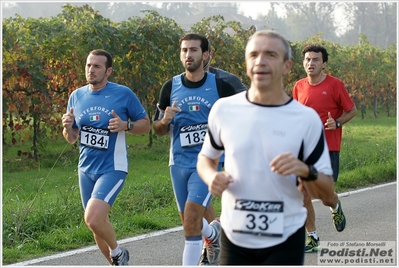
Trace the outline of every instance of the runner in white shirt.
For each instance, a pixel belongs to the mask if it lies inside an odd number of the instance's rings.
[[[289,43],[275,31],[257,31],[248,41],[245,54],[247,71],[252,83],[248,90],[217,101],[210,112],[208,124],[208,132],[197,161],[197,170],[213,195],[222,196],[221,224],[222,228],[220,265],[303,265],[304,253],[306,210],[303,206],[302,186],[306,188],[314,197],[322,200],[325,205],[331,203],[334,195],[334,185],[330,160],[322,123],[314,110],[300,104],[285,93],[282,78],[290,71],[292,64]],[[225,172],[217,171],[218,158],[225,152]]]

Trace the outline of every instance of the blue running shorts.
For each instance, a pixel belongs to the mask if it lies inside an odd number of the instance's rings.
[[[184,168],[172,165],[170,167],[170,172],[173,189],[177,204],[179,212],[184,212],[186,201],[190,201],[201,205],[207,208],[212,198],[212,196],[208,189],[208,187],[200,177],[198,173],[196,168]],[[218,170],[222,170],[222,164],[219,164]]]
[[[92,174],[86,173],[79,169],[78,176],[79,174],[79,182],[81,198],[84,209],[86,209],[87,204],[90,198],[96,198],[102,200],[106,202],[111,206],[112,206],[117,196],[121,190],[124,184],[127,174],[126,172],[122,171],[114,171],[102,174]]]

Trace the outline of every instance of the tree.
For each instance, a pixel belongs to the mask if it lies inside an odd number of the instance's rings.
[[[59,97],[60,92],[52,80],[55,75],[53,70],[60,70],[59,62],[54,57],[56,55],[52,42],[57,40],[56,36],[58,32],[63,32],[63,26],[59,23],[45,19],[29,19],[25,20],[18,16],[16,18],[7,20],[3,27],[3,96],[5,99],[3,105],[8,109],[3,111],[3,118],[8,119],[9,133],[13,136],[12,143],[16,142],[15,136],[22,130],[32,128],[34,133],[25,132],[21,139],[24,140],[32,139],[32,144],[33,158],[38,160],[38,147],[44,144],[46,135],[53,135],[57,132],[59,120],[53,115],[57,113],[60,106]],[[3,132],[6,126],[3,122]]]
[[[46,3],[45,7],[39,3],[35,2],[29,2],[21,3],[17,1],[11,1],[14,3],[6,3],[9,5],[4,6],[5,4],[3,1],[2,6],[2,17],[7,18],[11,17],[15,15],[19,15],[23,18],[43,18],[52,16],[56,16],[58,14],[62,11],[62,6],[60,3],[54,2],[53,3],[49,2]]]
[[[120,43],[118,56],[115,58],[115,62],[118,67],[116,71],[117,77],[116,81],[130,86],[140,99],[147,111],[151,121],[155,113],[155,109],[162,84],[173,76],[183,71],[179,57],[179,40],[184,31],[173,20],[162,16],[156,11],[142,11],[146,15],[143,18],[135,17],[130,18],[126,21],[119,24],[118,29],[123,41]],[[152,145],[153,136],[151,131],[149,138],[149,146]]]
[[[351,15],[353,18],[349,24],[351,28],[347,33],[342,36],[340,43],[352,44],[354,45],[359,43],[360,38],[360,34],[364,34],[370,42],[374,45],[386,48],[397,40],[397,27],[396,29],[397,21],[397,2],[376,2],[374,3],[350,2],[343,5],[347,16]]]
[[[270,8],[267,14],[262,16],[258,16],[257,20],[262,21],[264,21],[265,26],[263,27],[265,28],[274,30],[284,35],[285,35],[285,33],[289,32],[289,27],[287,24],[285,19],[277,15],[276,6],[277,8],[276,4],[272,3]],[[289,39],[293,41],[293,39],[290,35]]]
[[[220,15],[216,16],[211,16],[192,26],[191,31],[201,34],[207,37],[211,44],[213,55],[212,66],[223,69],[236,75],[242,79],[245,84],[249,85],[249,80],[246,75],[245,66],[245,46],[248,39],[255,31],[255,27],[250,27],[246,29],[243,28],[240,22],[230,21],[225,23],[223,16]]]
[[[161,15],[171,17],[169,18],[175,19],[179,17],[184,17],[191,16],[192,14],[193,9],[191,8],[191,4],[188,2],[162,2],[162,6],[159,12]]]
[[[285,34],[290,40],[295,41],[303,40],[311,36],[318,34],[322,34],[324,39],[327,39],[331,41],[337,41],[336,31],[336,27],[334,24],[333,12],[340,3],[322,2],[298,2],[296,3],[288,2],[286,3],[275,3],[271,4],[285,9],[287,13],[285,21],[288,26],[289,31]]]
[[[122,22],[130,18],[131,17],[142,17],[143,15],[142,11],[145,10],[156,10],[157,8],[145,2],[132,2],[126,1],[124,2],[113,2],[109,3],[108,8],[107,10],[104,10],[104,16],[108,18],[109,18],[115,22]],[[95,3],[91,3],[94,5],[98,4],[99,2]]]

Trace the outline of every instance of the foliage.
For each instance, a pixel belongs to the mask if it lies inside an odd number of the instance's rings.
[[[52,18],[25,19],[17,15],[3,21],[3,133],[11,133],[10,138],[3,137],[3,144],[30,143],[29,147],[17,154],[28,156],[36,160],[45,154],[48,149],[50,139],[61,135],[61,117],[64,112],[69,95],[72,91],[85,84],[84,65],[88,52],[93,49],[102,48],[110,51],[114,58],[112,81],[128,85],[138,96],[152,120],[155,113],[155,107],[162,84],[183,70],[179,57],[178,40],[185,31],[172,19],[162,16],[155,11],[142,11],[143,17],[130,17],[126,20],[116,23],[104,17],[87,4],[79,7],[66,4],[60,14]],[[326,45],[331,57],[326,71],[342,79],[359,108],[363,111],[372,106],[376,115],[379,107],[384,106],[388,115],[396,115],[396,44],[384,50],[373,46],[364,37],[359,45],[343,47],[337,44],[321,39],[321,33],[304,41],[292,43],[294,66],[292,71],[285,79],[287,92],[290,92],[294,82],[305,75],[301,63],[301,50],[307,43],[316,42]],[[192,26],[190,32],[202,33],[210,39],[214,57],[211,65],[236,74],[249,87],[249,80],[246,75],[244,53],[246,41],[255,30],[254,25],[245,30],[239,21],[226,22],[221,15],[211,16]],[[156,135],[149,134],[149,145],[151,146]]]
[[[177,45],[183,31],[173,20],[160,16],[156,11],[143,11],[147,15],[143,18],[137,17],[132,17],[118,25],[118,29],[123,38],[123,42],[120,42],[118,55],[123,55],[122,57],[118,56],[115,57],[115,65],[120,67],[115,71],[118,76],[115,81],[127,85],[132,88],[146,109],[151,120],[155,114],[155,108],[159,94],[159,90],[164,82],[182,71],[182,66],[179,59],[178,54],[179,49]],[[149,145],[152,145],[152,136],[150,133],[150,138]]]
[[[255,28],[251,27],[247,29],[243,29],[241,23],[235,21],[225,22],[224,17],[220,15],[216,15],[208,18],[204,18],[201,22],[195,24],[191,27],[191,31],[201,34],[207,37],[210,42],[213,55],[211,66],[222,69],[235,74],[243,80],[244,84],[249,85],[249,80],[246,75],[245,66],[245,54],[244,54],[246,42],[251,35],[255,32]]]

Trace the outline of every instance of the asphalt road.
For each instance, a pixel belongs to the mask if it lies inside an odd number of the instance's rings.
[[[340,198],[347,221],[346,229],[340,233],[334,230],[331,220],[331,213],[328,207],[326,207],[318,200],[313,201],[316,213],[316,224],[319,237],[323,241],[396,241],[397,237],[397,182],[377,186],[340,194]],[[183,233],[181,227],[170,229],[120,240],[119,242],[129,250],[130,254],[130,260],[129,264],[132,266],[181,266],[182,253],[184,245]],[[13,264],[8,266],[91,266],[95,267],[102,266],[109,266],[95,245],[92,246],[32,260]],[[317,253],[305,253],[305,266],[313,266],[318,265]],[[395,267],[397,264],[397,251],[395,254]]]

